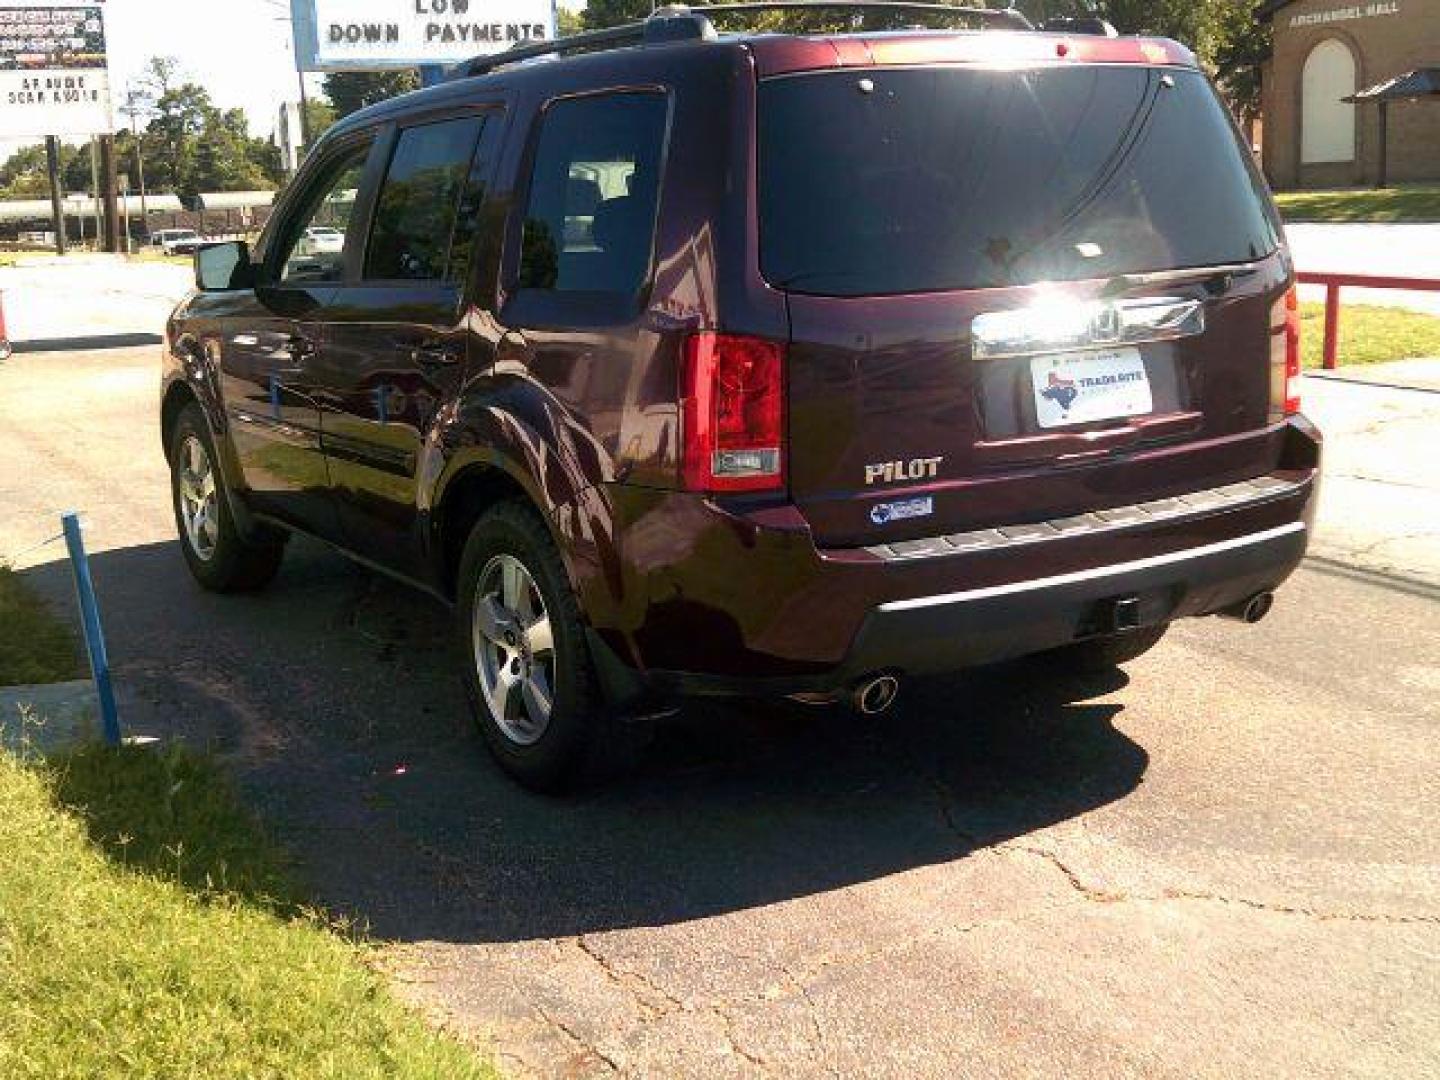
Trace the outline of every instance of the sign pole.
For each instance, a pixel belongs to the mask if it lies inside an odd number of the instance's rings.
[[[1382,98],[1379,102],[1379,158],[1377,188],[1383,190],[1388,186],[1388,108],[1389,102]]]
[[[99,179],[99,150],[97,137],[93,135],[90,138],[90,161],[92,185],[91,189],[95,229],[94,250],[98,252],[102,246],[102,222],[101,189]]]
[[[100,138],[102,190],[105,209],[105,227],[104,250],[111,253],[120,252],[120,229],[119,206],[117,195],[118,178],[114,150],[114,139],[112,134],[103,134]]]
[[[67,253],[67,245],[61,187],[58,141],[57,136],[49,135],[45,140],[48,173],[55,232],[55,246],[57,254],[63,256]]]
[[[103,733],[107,745],[120,746],[121,734],[106,648],[94,588],[78,515],[71,510],[62,515],[63,532],[71,562],[87,652],[100,709]]]
[[[130,225],[128,201],[129,195],[128,177],[122,176],[120,184],[120,201],[122,228],[122,252],[128,256],[131,250],[130,243]]]
[[[301,143],[300,152],[295,155],[297,172],[299,166],[302,162],[304,153],[308,150],[311,139],[307,90],[305,82],[304,71],[297,68],[297,73],[299,92],[299,131]]]

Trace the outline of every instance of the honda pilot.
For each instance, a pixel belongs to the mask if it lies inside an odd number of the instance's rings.
[[[309,534],[452,605],[464,678],[485,742],[506,771],[533,788],[562,788],[625,735],[627,717],[650,716],[682,695],[780,695],[885,710],[903,679],[1043,652],[1055,671],[1121,664],[1152,648],[1177,618],[1225,614],[1255,622],[1303,556],[1317,487],[1320,435],[1300,413],[1295,275],[1271,198],[1226,108],[1186,47],[1077,22],[1035,31],[1014,11],[950,9],[969,29],[870,29],[866,19],[934,22],[932,6],[839,4],[844,32],[716,32],[725,8],[665,8],[636,25],[521,46],[456,68],[443,83],[347,116],[320,140],[256,243],[212,244],[196,254],[197,287],[168,322],[160,418],[183,554],[200,585],[219,591],[258,589],[276,575],[289,534]]]

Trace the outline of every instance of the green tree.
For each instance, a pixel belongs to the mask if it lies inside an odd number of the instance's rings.
[[[62,146],[60,155],[61,165],[62,186],[66,192],[87,192],[92,190],[91,152],[92,145],[89,141],[74,147]]]
[[[557,37],[563,37],[570,36],[582,31],[586,26],[582,14],[561,6],[557,11]]]
[[[1206,19],[1206,9],[1213,0],[1029,0],[1018,5],[1036,25],[1050,18],[1063,17],[1098,16],[1111,23],[1121,34],[1142,34],[1169,37],[1194,47]]]
[[[1247,121],[1257,119],[1261,113],[1262,68],[1271,55],[1273,42],[1272,23],[1262,23],[1256,18],[1253,0],[1210,0],[1199,46],[1200,56],[1237,113]]]
[[[653,5],[647,0],[589,0],[581,16],[584,29],[598,29],[637,21],[649,16]]]
[[[335,108],[327,100],[312,98],[308,98],[305,105],[306,132],[307,130],[311,145],[334,124],[336,119]]]
[[[419,85],[418,72],[406,69],[386,72],[336,72],[325,75],[323,85],[325,94],[333,109],[335,119],[339,119],[378,102],[417,89]]]
[[[0,166],[0,194],[7,198],[28,199],[48,197],[49,192],[46,153],[43,143],[21,148]],[[62,176],[66,168],[68,154],[74,156],[74,148],[61,145]]]
[[[206,130],[212,105],[207,91],[195,83],[184,83],[169,89],[156,100],[154,106],[155,115],[146,128],[146,143],[150,150],[148,174],[156,190],[181,191],[193,170],[201,134]]]

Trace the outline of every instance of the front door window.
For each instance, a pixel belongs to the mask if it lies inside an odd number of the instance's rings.
[[[358,193],[371,146],[368,141],[344,150],[328,163],[311,186],[299,213],[290,221],[281,245],[283,254],[279,262],[279,278],[281,282],[295,284],[339,283],[343,278],[344,257]]]

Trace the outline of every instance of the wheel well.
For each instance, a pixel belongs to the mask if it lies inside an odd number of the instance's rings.
[[[521,484],[499,468],[477,466],[467,470],[450,483],[438,511],[440,553],[443,559],[442,572],[442,585],[447,594],[453,596],[463,549],[475,524],[488,509],[503,502],[519,502],[534,509],[534,504]]]
[[[161,417],[161,435],[163,451],[168,461],[175,425],[182,410],[189,404],[198,400],[192,389],[186,383],[177,381],[168,388],[162,402]]]

